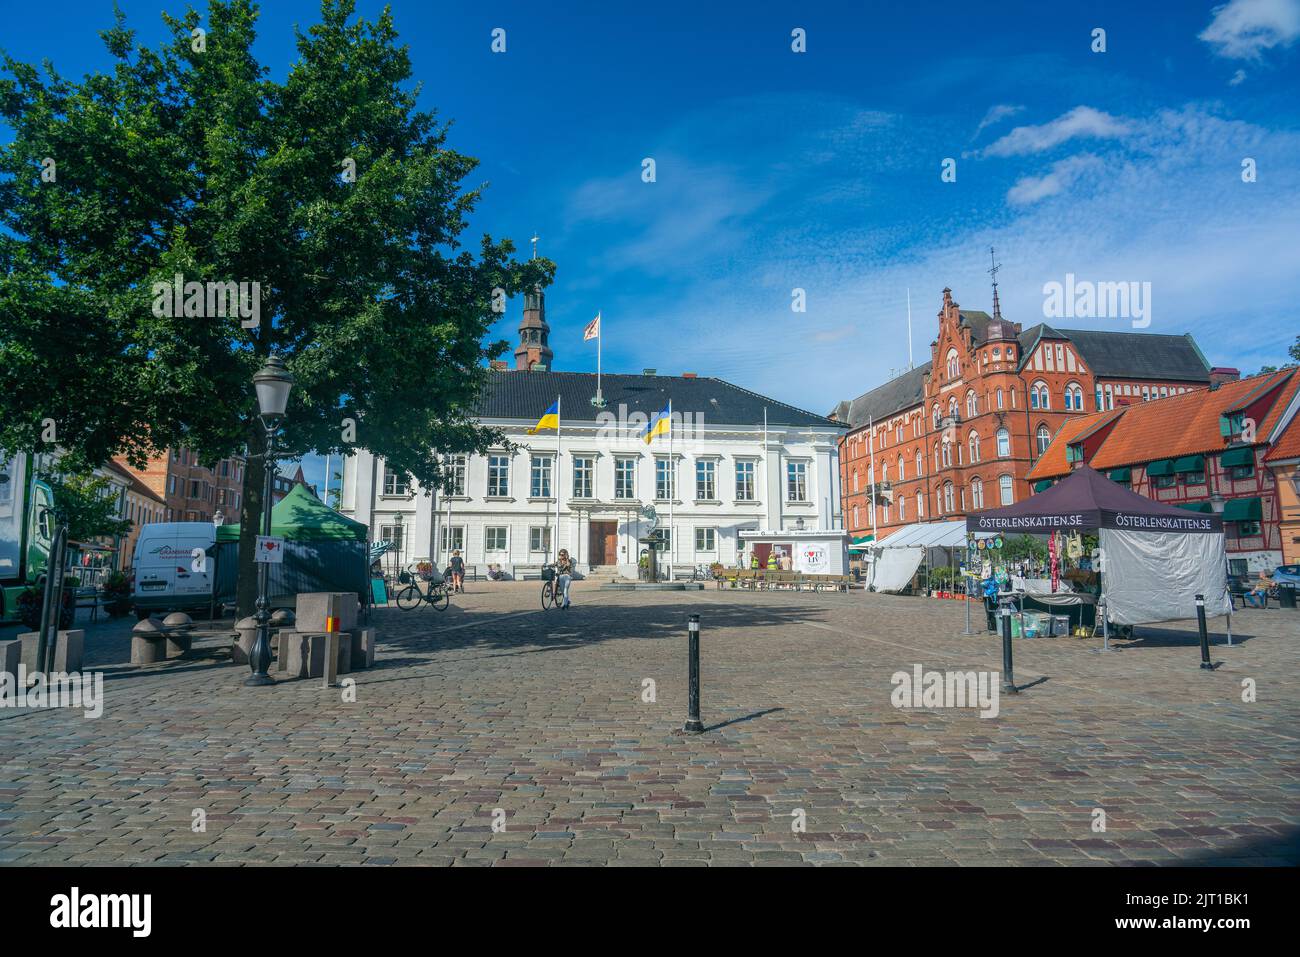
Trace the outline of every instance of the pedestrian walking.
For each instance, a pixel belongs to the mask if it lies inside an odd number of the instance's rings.
[[[559,549],[556,562],[557,583],[561,593],[562,601],[560,608],[567,609],[570,604],[570,587],[573,570],[573,565],[567,549]]]
[[[464,593],[463,585],[465,565],[459,549],[453,551],[450,561],[450,567],[452,591]]]

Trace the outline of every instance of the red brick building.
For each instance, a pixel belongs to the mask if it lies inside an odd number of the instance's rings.
[[[1028,475],[1036,490],[1042,490],[1083,462],[1149,498],[1193,510],[1220,513],[1223,518],[1230,573],[1251,576],[1284,563],[1284,532],[1288,527],[1282,507],[1292,488],[1281,489],[1270,455],[1280,450],[1279,463],[1300,449],[1300,425],[1295,422],[1300,404],[1300,370],[1287,369],[1221,385],[1214,390],[1176,396],[1146,404],[1078,417],[1067,423]]]
[[[117,463],[134,474],[165,502],[165,521],[213,521],[216,512],[222,513],[226,522],[237,522],[242,492],[244,461],[241,457],[222,459],[211,468],[200,464],[195,453],[186,448],[178,448],[149,460],[143,470],[132,469],[124,458],[115,459]]]
[[[914,522],[961,518],[969,512],[1013,503],[1030,492],[1026,477],[1064,422],[1074,417],[1208,388],[1213,380],[1232,376],[1232,370],[1212,371],[1190,335],[1156,335],[1116,331],[1065,330],[1042,324],[1025,329],[1002,318],[994,289],[994,313],[962,310],[945,288],[930,361],[851,401],[841,402],[829,417],[850,425],[839,450],[844,522],[854,538],[886,535]]]

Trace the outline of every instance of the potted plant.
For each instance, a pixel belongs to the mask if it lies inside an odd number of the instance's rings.
[[[43,582],[41,586],[30,586],[21,592],[17,600],[20,621],[31,631],[39,630],[43,597]],[[75,590],[79,583],[79,579],[69,576],[65,580],[58,625],[61,630],[71,628],[75,615]]]
[[[127,575],[119,571],[114,571],[105,578],[102,590],[103,599],[106,610],[111,617],[115,618],[125,616],[131,609],[131,580]]]

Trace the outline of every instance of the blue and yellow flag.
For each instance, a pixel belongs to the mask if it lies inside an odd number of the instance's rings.
[[[557,401],[550,406],[539,420],[536,426],[528,430],[528,434],[535,434],[540,431],[547,430],[558,430],[559,426],[558,398]]]
[[[670,435],[672,411],[670,399],[664,409],[653,416],[640,433],[648,445],[656,435]]]

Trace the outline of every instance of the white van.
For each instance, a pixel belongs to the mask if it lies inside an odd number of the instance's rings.
[[[152,613],[206,608],[211,603],[213,582],[213,556],[215,548],[215,525],[207,522],[168,522],[142,525],[133,554],[134,581],[132,599],[135,613],[142,619]]]

